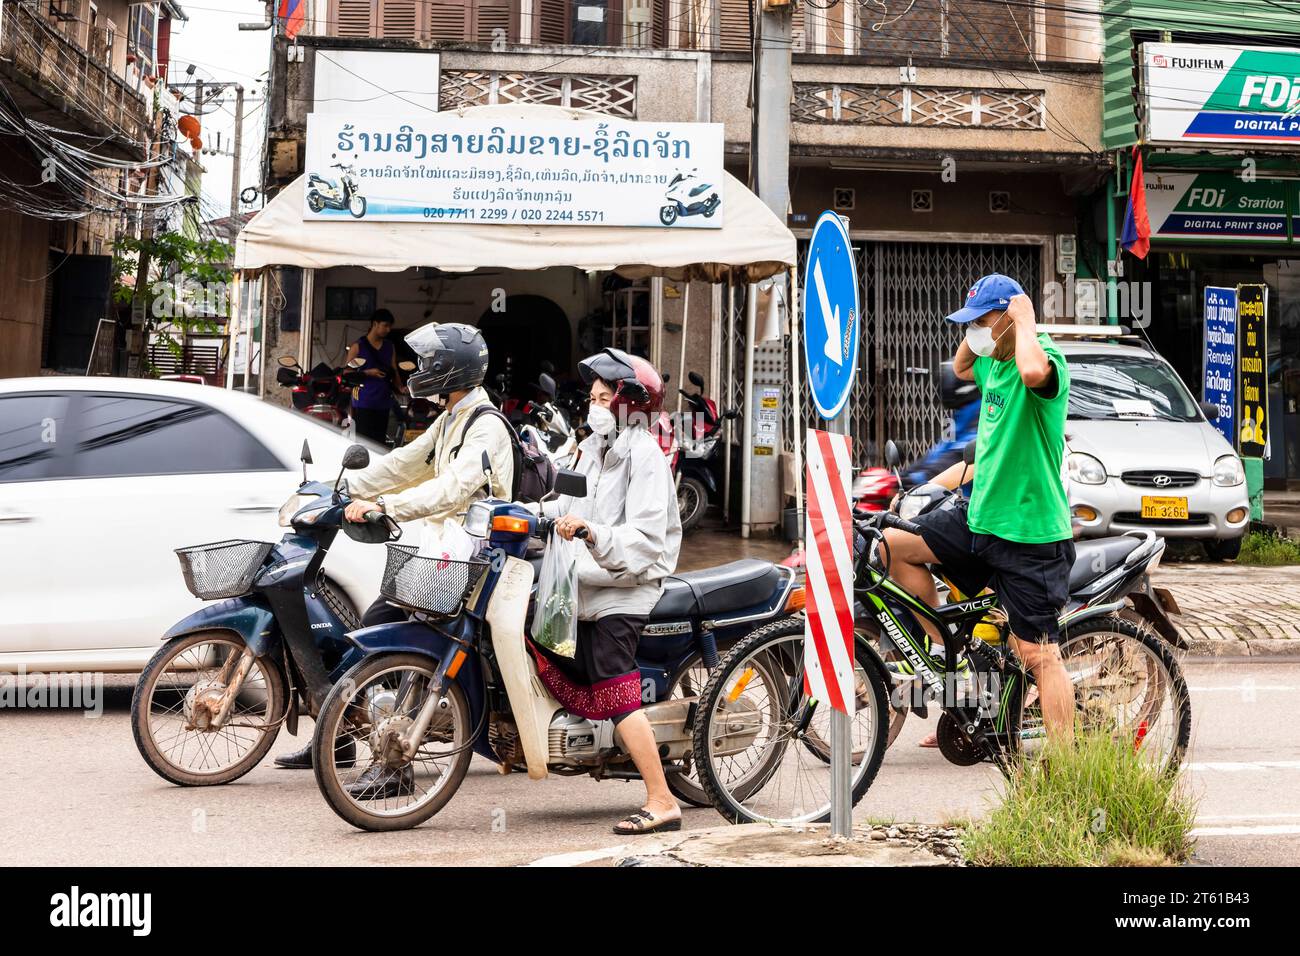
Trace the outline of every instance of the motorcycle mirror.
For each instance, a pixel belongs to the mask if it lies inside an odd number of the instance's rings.
[[[892,439],[886,442],[885,451],[885,457],[887,466],[891,469],[897,470],[902,463],[901,453],[897,445]]]
[[[976,454],[977,440],[972,440],[965,445],[963,449],[963,461],[965,465],[969,466],[974,464],[976,459]]]
[[[553,491],[559,495],[577,498],[585,498],[587,494],[587,484],[585,475],[575,471],[564,469],[558,469],[555,477]]]
[[[365,364],[365,360],[360,357],[356,357],[347,363],[349,368],[357,369],[361,367]]]
[[[417,367],[415,363],[407,360],[398,363],[399,370],[403,372],[409,372],[414,371]]]
[[[356,470],[365,468],[369,463],[370,457],[368,449],[364,446],[359,444],[352,444],[345,452],[342,459],[342,468],[346,470]]]
[[[300,454],[300,460],[302,464],[302,479],[304,485],[307,481],[307,465],[313,463],[308,441],[305,438]]]
[[[416,398],[411,400],[408,409],[412,415],[423,416],[428,415],[432,408],[431,402],[423,398]]]
[[[1216,404],[1205,401],[1198,402],[1200,408],[1208,421],[1214,421],[1220,416],[1220,409]]]
[[[733,408],[724,412],[722,416],[726,419],[733,420],[740,418],[740,413],[739,409]]]
[[[549,400],[553,401],[557,394],[557,387],[554,378],[549,374],[543,372],[539,377],[538,384],[541,391],[548,396]]]
[[[959,408],[963,403],[959,395],[959,391],[963,383],[956,375],[951,361],[941,363],[940,370],[940,393],[941,405],[947,409]]]
[[[691,370],[688,374],[689,381],[699,389],[703,390],[705,386],[705,379],[697,372]]]
[[[539,366],[541,371],[549,375],[553,375],[555,371],[555,365],[549,360],[543,359]]]
[[[276,379],[278,383],[283,386],[294,385],[298,383],[300,377],[299,372],[294,368],[286,367],[282,367],[276,370]]]
[[[289,355],[281,355],[277,361],[280,366],[287,368],[292,368],[297,367],[298,363],[296,359]]]

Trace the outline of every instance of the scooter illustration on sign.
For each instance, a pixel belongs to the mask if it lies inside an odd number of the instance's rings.
[[[355,218],[359,219],[364,216],[366,209],[366,199],[360,195],[358,185],[355,179],[355,169],[352,165],[335,163],[330,166],[341,171],[337,180],[327,179],[316,173],[309,174],[308,179],[306,201],[309,209],[314,213],[318,213],[327,208],[341,210],[345,209]]]
[[[703,214],[706,218],[712,217],[720,205],[721,200],[717,190],[712,184],[701,181],[697,170],[692,170],[686,173],[678,172],[671,182],[665,196],[668,202],[660,208],[659,219],[664,226],[672,225],[680,217]]]

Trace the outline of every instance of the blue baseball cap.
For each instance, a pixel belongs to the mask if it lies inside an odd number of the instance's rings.
[[[1024,290],[1016,281],[1005,275],[999,274],[991,274],[978,279],[968,291],[965,306],[947,316],[947,321],[959,324],[966,324],[979,318],[991,311],[1006,309],[1012,297],[1024,294]]]

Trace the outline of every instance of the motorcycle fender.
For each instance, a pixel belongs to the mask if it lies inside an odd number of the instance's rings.
[[[513,557],[505,557],[505,566],[493,592],[485,617],[490,629],[499,673],[506,690],[525,757],[529,778],[542,780],[546,775],[549,756],[549,728],[552,717],[562,707],[546,691],[537,675],[535,664],[526,647],[525,622],[533,579],[533,569],[526,561]]]
[[[1129,594],[1135,611],[1161,635],[1168,642],[1181,650],[1187,650],[1189,646],[1186,640],[1167,615],[1165,606],[1162,601],[1144,591],[1134,591]]]
[[[228,599],[202,608],[173,625],[163,636],[164,641],[184,635],[206,630],[224,630],[237,634],[259,659],[278,649],[280,636],[273,612],[262,597],[247,595],[241,597]]]

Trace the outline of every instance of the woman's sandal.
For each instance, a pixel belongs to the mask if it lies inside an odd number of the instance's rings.
[[[663,819],[658,817],[652,812],[642,808],[631,813],[612,828],[613,832],[620,835],[640,835],[658,832],[680,831],[682,820],[680,816],[670,819]]]

